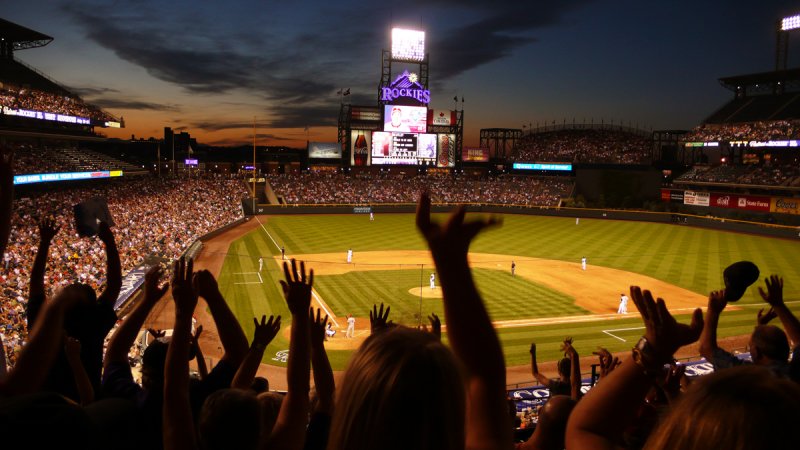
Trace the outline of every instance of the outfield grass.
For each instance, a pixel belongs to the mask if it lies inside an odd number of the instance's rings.
[[[479,235],[470,251],[579,262],[584,255],[589,263],[644,274],[702,294],[722,287],[722,270],[732,262],[746,259],[757,263],[763,275],[779,273],[787,280],[785,295],[787,301],[800,300],[800,242],[694,228],[677,225],[583,219],[576,227],[574,219],[517,215],[503,215],[504,226]],[[414,217],[410,214],[377,214],[375,223],[362,215],[277,216],[261,219],[272,238],[290,254],[326,253],[339,252],[343,257],[349,247],[355,252],[385,250],[425,250],[424,242],[414,227]],[[256,276],[240,274],[256,272],[258,256],[279,255],[279,249],[260,227],[233,243],[226,257],[220,280],[221,289],[248,333],[252,335],[252,316],[264,314],[283,314],[285,324],[290,319],[279,292],[278,281],[283,274],[272,259],[266,259],[261,284]],[[346,275],[318,277],[317,289],[338,315],[353,311],[366,311],[374,300],[408,299],[392,303],[393,310],[403,321],[419,312],[419,301],[406,292],[419,284],[419,270],[354,272]],[[602,330],[642,326],[637,316],[631,319],[498,330],[509,365],[527,364],[529,343],[536,340],[541,360],[555,359],[559,356],[558,345],[565,335],[574,335],[578,349],[587,354],[600,344],[614,351],[628,350],[642,331],[633,330],[616,333],[624,342],[605,334]],[[508,282],[489,269],[475,270],[475,278],[494,320],[582,314],[568,297],[524,280]],[[725,312],[719,330],[720,337],[750,333],[756,312],[762,302],[755,289],[751,288],[740,302],[744,310]],[[270,362],[276,351],[289,348],[286,340],[280,336],[270,347],[264,360]],[[343,368],[350,352],[334,352],[330,355],[335,368]],[[423,299],[424,314],[441,310],[441,303],[433,299]],[[515,292],[531,292],[523,298]],[[427,271],[423,277],[423,285],[427,285]],[[684,314],[678,320],[689,320]]]

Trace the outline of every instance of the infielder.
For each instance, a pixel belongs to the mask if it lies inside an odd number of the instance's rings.
[[[258,272],[261,272],[263,268],[263,257],[259,257],[258,261],[259,267]]]
[[[623,293],[622,293],[620,298],[620,302],[617,313],[620,314],[627,314],[627,309],[628,297]]]
[[[348,338],[353,338],[354,336],[355,324],[355,320],[352,314],[348,314],[347,319],[347,323],[348,325],[345,336]]]
[[[578,225],[579,225],[579,218],[577,217],[576,216],[576,220],[575,224]]]
[[[514,261],[512,261],[511,266],[511,275],[514,276],[515,274],[515,269],[516,265]]]
[[[351,263],[352,261],[353,252],[352,249],[348,249],[347,254],[347,255],[346,259],[347,263]]]
[[[587,268],[587,259],[586,257],[582,257],[581,262],[582,270],[584,270],[584,272]]]
[[[436,274],[432,273],[430,275],[430,289],[435,289],[435,275]]]

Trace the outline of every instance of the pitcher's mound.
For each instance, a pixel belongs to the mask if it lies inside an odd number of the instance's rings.
[[[428,287],[415,287],[407,291],[412,295],[416,297],[431,298],[442,298],[442,292],[441,288],[437,286],[435,289],[431,289],[428,285]]]

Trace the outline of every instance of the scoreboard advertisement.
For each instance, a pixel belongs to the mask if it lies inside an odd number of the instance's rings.
[[[433,134],[400,133],[396,132],[379,132],[372,132],[372,139],[371,160],[372,164],[403,165],[432,164],[436,159],[436,147],[437,135]]]

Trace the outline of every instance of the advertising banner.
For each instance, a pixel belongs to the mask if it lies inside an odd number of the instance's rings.
[[[795,198],[773,197],[770,203],[770,210],[771,212],[787,214],[800,215],[800,198]]]
[[[379,122],[381,119],[381,113],[379,107],[369,107],[353,106],[351,110],[351,120],[356,121]]]
[[[678,203],[684,203],[684,194],[682,190],[661,189],[661,199],[663,202]]]
[[[438,150],[437,167],[455,167],[455,134],[438,134]]]
[[[713,193],[711,196],[710,206],[724,208],[739,209],[753,211],[770,211],[771,203],[769,197],[765,197],[733,194],[719,194]]]
[[[139,266],[126,274],[122,281],[122,286],[119,294],[115,302],[114,307],[115,311],[119,309],[144,283],[145,274],[148,269],[146,266]]]
[[[437,134],[419,134],[417,138],[417,158],[422,162],[429,161],[433,162],[436,160],[437,150]]]
[[[688,205],[699,206],[709,206],[710,202],[710,193],[706,192],[684,191],[684,204]]]
[[[456,124],[456,112],[451,110],[428,110],[428,124],[430,125],[451,126]]]
[[[93,179],[115,177],[119,177],[123,175],[123,171],[119,170],[113,171],[78,172],[58,173],[37,174],[23,175],[15,175],[13,183],[15,185],[27,184],[45,182],[67,181]]]
[[[308,155],[309,159],[337,159],[342,157],[341,145],[338,142],[309,142],[308,147]]]
[[[367,130],[351,130],[351,145],[350,160],[351,166],[366,166],[370,165],[369,150],[371,146],[371,139],[372,133]]]
[[[465,148],[462,152],[462,162],[488,162],[489,160],[490,152],[488,148]]]

